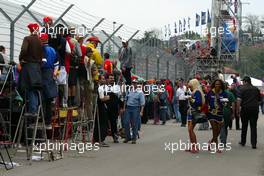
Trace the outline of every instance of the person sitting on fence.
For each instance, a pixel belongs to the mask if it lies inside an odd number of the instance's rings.
[[[132,61],[132,50],[128,45],[128,41],[124,40],[122,40],[122,47],[119,51],[119,56],[118,56],[120,63],[120,68],[122,72],[123,77],[125,78],[126,82],[127,85],[131,85],[131,77]]]

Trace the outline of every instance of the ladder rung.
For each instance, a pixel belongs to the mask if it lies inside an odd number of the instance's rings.
[[[44,129],[44,127],[42,126],[37,126],[37,129],[40,130]],[[28,129],[35,129],[35,126],[30,126],[28,127],[26,128]]]
[[[0,112],[4,112],[2,111],[6,112],[10,112],[11,110],[12,109],[4,108],[0,108]]]
[[[11,99],[13,97],[9,96],[0,96],[0,99]]]
[[[41,138],[35,138],[35,141],[47,141],[47,139]],[[27,140],[32,140],[34,138],[27,138]]]
[[[5,124],[10,123],[11,125],[11,122],[9,121],[3,121],[0,123],[4,123]]]

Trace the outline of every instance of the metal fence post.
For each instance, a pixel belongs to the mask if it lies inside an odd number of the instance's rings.
[[[138,34],[139,30],[138,30],[126,41],[128,42],[134,38],[134,36],[136,36]]]
[[[104,51],[104,47],[105,43],[106,43],[118,32],[123,25],[122,23],[108,38],[102,43],[101,48],[101,55],[103,55]]]
[[[147,56],[146,61],[146,80],[150,79],[148,77],[148,76],[149,72],[148,74],[149,70],[148,68],[149,64],[149,58]]]
[[[108,40],[112,41],[115,46],[117,46],[118,49],[122,48],[114,41],[115,40],[111,38]],[[109,34],[107,34],[103,29],[102,31],[104,34],[105,35],[109,38],[110,37]]]
[[[157,79],[159,79],[159,68],[160,62],[160,58],[158,56],[157,61]]]
[[[169,61],[167,61],[167,75],[166,76],[168,80],[169,78]]]
[[[54,23],[53,25],[55,26],[66,14],[74,5],[75,4],[71,4],[59,17]]]
[[[0,8],[0,12],[9,20],[10,24],[10,60],[12,55],[13,58],[13,56],[14,48],[11,52],[11,37],[12,29],[11,31],[12,27],[11,29],[12,21],[12,20],[2,8]]]
[[[12,62],[14,59],[14,38],[15,38],[14,34],[15,30],[14,32],[15,28],[14,30],[15,26],[15,24],[26,11],[33,5],[36,0],[32,0],[24,10],[18,14],[18,15],[15,19],[11,21],[10,26],[10,61]]]
[[[22,5],[21,5],[26,11],[37,23],[41,24],[41,20],[40,22],[39,19],[28,9],[26,9],[26,6]]]
[[[175,60],[175,80],[176,80],[178,76],[177,73],[177,62]]]
[[[103,18],[101,19],[95,24],[91,30],[91,32],[90,32],[92,36],[94,36],[93,31],[94,33],[95,28],[99,26],[105,19],[106,18]],[[82,26],[86,29],[88,29],[83,23]],[[88,37],[89,34],[86,34],[84,37],[84,38]]]

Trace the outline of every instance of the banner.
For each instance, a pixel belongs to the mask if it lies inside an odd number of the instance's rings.
[[[174,26],[175,24],[174,28],[175,26],[174,30],[174,32],[176,35],[178,31],[177,30],[177,23],[175,21]]]
[[[179,21],[179,33],[183,32],[182,31],[182,23],[180,19]]]
[[[183,24],[183,31],[187,30],[186,29],[186,21],[184,17]]]
[[[168,35],[171,36],[171,31],[170,24],[168,24]]]
[[[189,16],[188,18],[188,28],[190,31],[190,22],[191,18]]]
[[[206,23],[206,12],[201,12],[201,25],[205,25]]]
[[[196,23],[195,21],[196,27],[200,25],[200,15],[196,14]]]
[[[209,10],[207,10],[207,23],[211,23],[211,18]]]

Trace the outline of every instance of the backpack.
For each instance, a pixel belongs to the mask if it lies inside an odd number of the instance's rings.
[[[160,106],[167,106],[167,93],[166,92],[162,92],[159,96]]]

